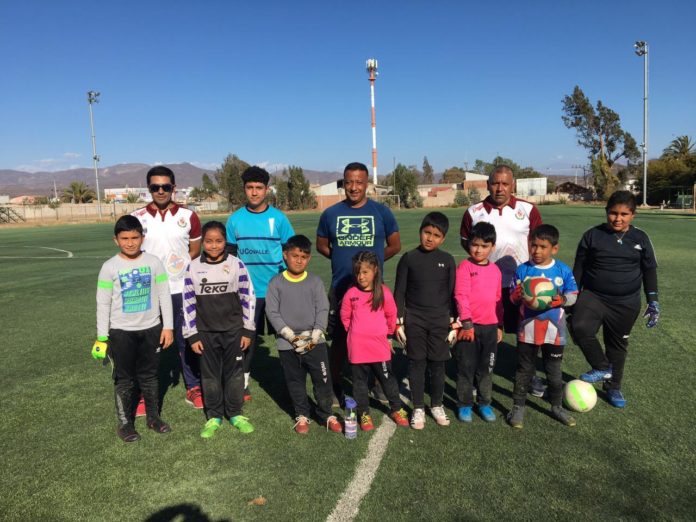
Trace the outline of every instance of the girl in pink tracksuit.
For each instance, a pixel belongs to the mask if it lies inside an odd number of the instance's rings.
[[[353,257],[353,273],[356,284],[347,291],[342,300],[340,318],[347,332],[347,349],[353,377],[353,393],[356,400],[361,429],[366,432],[375,429],[369,412],[368,383],[371,372],[375,374],[388,398],[391,412],[390,417],[397,425],[408,427],[408,417],[399,398],[398,383],[391,366],[391,344],[388,338],[396,330],[397,312],[396,305],[391,291],[383,284],[378,258],[373,252],[361,251]]]

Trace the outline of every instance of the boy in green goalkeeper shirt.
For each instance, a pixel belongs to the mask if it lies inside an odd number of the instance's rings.
[[[159,389],[157,375],[160,351],[169,347],[173,341],[173,322],[172,305],[166,272],[159,259],[140,250],[144,238],[142,226],[137,218],[127,215],[118,219],[114,229],[114,240],[120,250],[119,254],[104,262],[99,274],[97,289],[97,339],[91,352],[94,358],[104,358],[107,350],[114,364],[115,401],[118,424],[117,433],[124,442],[136,442],[141,438],[134,426],[135,403],[138,399],[140,390],[145,401],[147,427],[159,433],[167,433],[171,430],[168,424],[160,419],[158,408]]]

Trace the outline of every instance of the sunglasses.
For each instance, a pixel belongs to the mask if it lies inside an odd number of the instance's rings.
[[[172,192],[173,188],[172,184],[166,183],[168,184],[150,184],[148,188],[151,193],[156,193],[160,191],[161,190],[167,193]]]

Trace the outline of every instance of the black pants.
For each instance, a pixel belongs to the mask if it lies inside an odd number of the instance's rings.
[[[372,372],[380,383],[389,402],[390,410],[394,412],[402,408],[402,403],[399,395],[398,382],[395,374],[393,373],[391,361],[357,364],[351,364],[353,383],[353,391],[354,397],[357,403],[357,412],[359,416],[365,413],[369,413],[368,383],[371,379],[370,376]]]
[[[302,355],[298,354],[293,350],[282,350],[278,352],[286,383],[293,405],[296,416],[310,417],[310,407],[307,394],[306,379],[308,372],[312,381],[315,399],[317,404],[316,413],[320,422],[325,423],[328,417],[332,415],[332,382],[329,370],[328,351],[325,343],[321,343],[312,350]]]
[[[522,406],[526,403],[526,399],[530,382],[536,371],[536,361],[539,348],[541,348],[543,362],[548,384],[547,392],[549,400],[552,406],[562,406],[562,360],[564,347],[548,344],[536,345],[518,342],[517,347],[517,364],[513,394],[513,404]]]
[[[158,418],[159,414],[158,409],[159,387],[157,378],[160,352],[159,341],[162,327],[159,325],[148,329],[136,331],[130,331],[115,329],[109,330],[110,352],[114,366],[115,398],[117,421],[122,425],[133,422],[136,404],[141,393],[144,399],[146,410],[146,418],[148,423]]]
[[[251,369],[251,365],[253,360],[257,345],[263,342],[262,336],[265,334],[271,335],[275,333],[269,322],[266,320],[265,309],[265,298],[256,297],[256,301],[255,316],[256,336],[247,350],[243,352],[243,373],[250,373]]]
[[[474,325],[475,337],[473,342],[459,341],[455,346],[455,354],[457,362],[457,397],[459,406],[473,406],[473,393],[474,383],[478,386],[477,401],[479,405],[490,405],[492,400],[492,376],[497,354],[497,337],[498,325],[479,325]]]
[[[334,391],[335,396],[339,398],[344,397],[344,392],[342,388],[342,373],[347,361],[347,333],[340,318],[341,299],[337,296],[336,289],[332,287],[329,292],[328,297],[330,307],[328,319],[327,334],[331,337],[330,358],[330,368]]]
[[[627,355],[628,339],[633,326],[639,315],[641,305],[639,295],[635,300],[619,303],[606,301],[590,291],[586,290],[580,293],[571,317],[571,334],[575,342],[581,349],[586,359],[593,369],[606,370],[611,366],[612,370],[612,378],[609,384],[609,388],[620,389]],[[606,353],[603,349],[597,337],[600,327],[603,331],[603,337]]]
[[[200,364],[203,395],[207,418],[230,418],[242,414],[244,384],[243,365],[243,352],[240,345],[241,337],[241,330],[235,333],[225,332],[199,332],[203,347]]]
[[[430,372],[430,383],[431,407],[442,406],[444,393],[445,381],[445,361],[433,361],[425,359],[414,360],[409,359],[409,384],[414,408],[424,409],[424,403],[426,371]]]
[[[429,369],[430,377],[431,406],[441,406],[443,401],[445,378],[445,362],[451,358],[449,346],[446,340],[449,330],[448,312],[427,317],[408,312],[405,321],[405,332],[407,339],[407,354],[409,361],[409,381],[412,399],[415,408],[424,408],[424,399],[426,372]]]

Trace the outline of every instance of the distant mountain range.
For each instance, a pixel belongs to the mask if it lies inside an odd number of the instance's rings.
[[[73,181],[81,181],[95,189],[94,170],[89,168],[79,168],[52,172],[36,172],[32,173],[5,169],[0,169],[0,194],[7,194],[13,197],[23,195],[47,196],[53,194],[54,180],[59,193]],[[129,163],[116,165],[99,169],[99,179],[100,189],[126,187],[145,187],[146,172],[153,166],[140,163]],[[174,171],[178,187],[200,186],[203,174],[207,173],[213,178],[214,170],[201,169],[189,163],[165,164]],[[307,170],[303,171],[310,183],[324,183],[341,178],[341,173]]]

